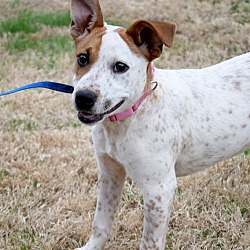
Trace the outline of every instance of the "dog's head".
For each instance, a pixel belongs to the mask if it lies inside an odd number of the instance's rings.
[[[152,80],[151,63],[154,59],[160,56],[162,52],[163,44],[169,47],[172,45],[176,27],[174,23],[140,20],[131,25],[127,30],[120,27],[105,25],[101,9],[98,0],[71,0],[71,36],[73,37],[76,48],[75,65],[73,75],[73,84],[74,86],[73,101],[78,112],[78,117],[82,122],[92,124],[100,121],[113,114],[121,112],[133,106],[147,88]]]

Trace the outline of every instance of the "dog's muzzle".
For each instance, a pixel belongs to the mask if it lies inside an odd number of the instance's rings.
[[[109,110],[105,112],[98,114],[91,112],[94,105],[97,99],[97,95],[93,92],[88,90],[80,90],[76,92],[75,97],[75,104],[76,108],[78,111],[78,119],[82,122],[88,124],[93,124],[97,122],[102,120],[106,114],[109,114],[113,112],[117,109],[123,104],[125,100],[123,100]]]
[[[103,117],[100,115],[96,115],[91,113],[91,110],[95,103],[97,99],[97,95],[93,92],[89,90],[78,90],[75,95],[75,106],[78,111],[78,117],[81,122],[86,123],[92,123],[101,120]]]
[[[97,95],[93,92],[88,90],[80,90],[76,92],[75,97],[75,104],[77,109],[80,110],[88,112],[94,105],[97,99]]]

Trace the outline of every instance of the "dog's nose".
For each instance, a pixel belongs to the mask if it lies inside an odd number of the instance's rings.
[[[78,92],[77,90],[75,97],[75,101],[76,107],[80,110],[82,110],[87,111],[91,109],[95,103],[97,98],[97,96],[94,92],[87,90],[79,90]]]

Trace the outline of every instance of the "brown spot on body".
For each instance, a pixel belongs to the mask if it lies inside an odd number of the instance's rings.
[[[156,200],[159,202],[161,202],[161,196],[159,194],[157,197],[156,195]]]
[[[232,76],[230,75],[226,75],[228,76],[224,76],[223,79],[226,81],[230,81],[232,78]]]
[[[110,108],[112,103],[111,100],[107,100],[105,103],[104,107],[106,110]]]
[[[224,139],[224,140],[229,138],[229,135],[226,135],[221,138]]]
[[[239,91],[243,90],[242,89],[241,86],[241,82],[237,81],[235,82],[234,83],[235,89]]]

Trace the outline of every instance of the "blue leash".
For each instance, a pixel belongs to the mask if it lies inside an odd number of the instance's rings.
[[[6,92],[0,93],[0,96],[8,95],[16,92],[28,89],[35,88],[44,88],[53,90],[65,93],[69,93],[69,94],[73,93],[74,89],[74,87],[69,85],[64,84],[55,82],[43,81],[41,82],[37,82],[29,84],[23,86]]]

